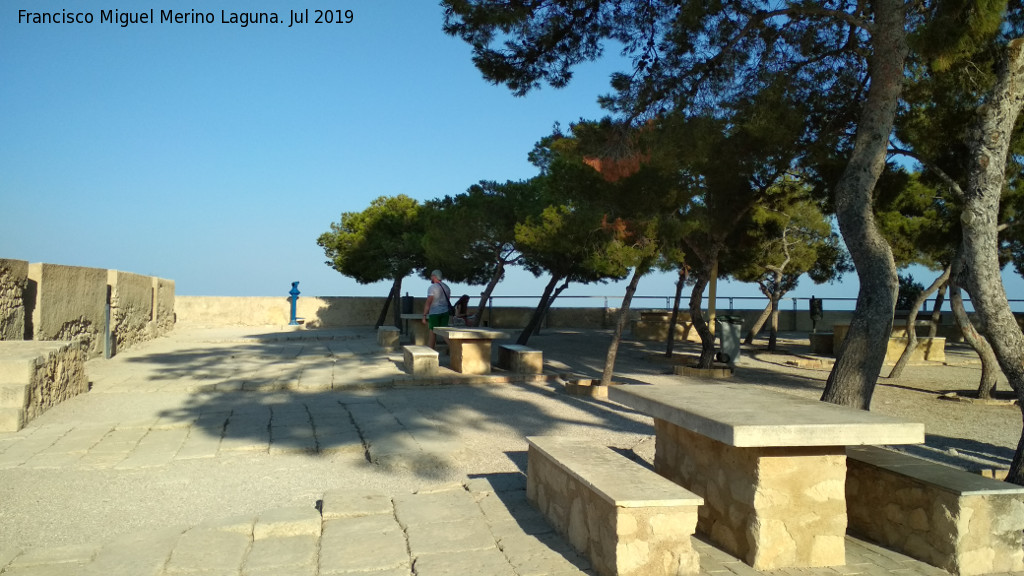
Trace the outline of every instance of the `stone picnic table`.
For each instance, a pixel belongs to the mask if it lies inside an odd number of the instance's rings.
[[[422,314],[418,313],[404,313],[399,316],[403,321],[405,325],[405,332],[408,336],[414,345],[427,345],[429,333],[427,325],[422,322],[423,318]]]
[[[502,331],[477,328],[462,328],[440,327],[434,329],[434,333],[445,340],[449,344],[450,362],[451,369],[457,372],[468,374],[489,374],[491,370],[491,347],[494,340],[508,338],[509,334]]]
[[[924,424],[907,422],[879,414],[770,391],[744,384],[687,382],[675,384],[615,386],[609,390],[609,399],[654,417],[656,441],[655,471],[706,499],[699,509],[698,529],[718,545],[760,571],[792,567],[817,567],[845,565],[846,499],[846,446],[884,444],[915,444],[924,442]]]

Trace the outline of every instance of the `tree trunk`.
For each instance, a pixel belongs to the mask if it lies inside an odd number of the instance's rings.
[[[377,329],[383,325],[387,316],[388,311],[395,293],[397,280],[396,283],[393,284],[388,296],[385,300],[377,321],[375,325],[375,329]]]
[[[1011,386],[1017,394],[1021,410],[1024,415],[1024,336],[1011,311],[1002,281],[998,255],[998,221],[1000,194],[1005,183],[1005,168],[1012,132],[1024,101],[1024,39],[1014,39],[1007,47],[1006,58],[997,74],[997,81],[989,97],[979,110],[978,124],[967,135],[972,156],[961,216],[963,236],[960,253],[964,279],[963,286],[969,293],[983,332]],[[1006,481],[1024,486],[1024,434],[1021,435]]]
[[[940,287],[945,285],[950,276],[951,269],[948,265],[940,275],[934,280],[932,284],[920,293],[912,305],[906,321],[907,345],[888,376],[891,379],[899,378],[904,370],[917,346],[918,342],[916,331],[916,322],[919,311],[928,297]]]
[[[674,298],[673,307],[670,323],[666,347],[666,357],[671,358],[674,353],[675,330],[678,320],[682,292],[687,276],[687,272],[685,267],[681,267],[678,272],[679,276],[677,280]]]
[[[771,316],[770,331],[768,349],[771,352],[775,352],[777,348],[778,325],[779,315],[779,302],[781,298],[781,294],[773,294],[770,302],[771,310]]]
[[[472,326],[478,326],[482,318],[491,294],[504,275],[505,271],[505,262],[500,262],[495,272],[482,293],[476,313],[476,317]]]
[[[540,323],[550,304],[550,300],[553,300],[552,295],[557,284],[562,278],[559,276],[553,275],[544,290],[539,303],[526,327],[522,331],[517,339],[516,343],[520,345],[526,345],[530,336],[533,335],[535,330]]]
[[[941,286],[940,286],[936,296],[931,317],[931,323],[929,327],[928,337],[933,338],[937,337],[938,328],[941,323],[941,309],[944,302],[947,289],[948,289],[949,281],[948,281]]]
[[[978,354],[982,365],[982,369],[977,392],[979,398],[990,398],[995,389],[999,372],[998,361],[990,345],[977,331],[971,322],[964,308],[960,288],[954,281],[949,285],[950,297],[950,305],[957,324],[965,340]]]
[[[885,163],[888,142],[892,129],[903,80],[905,59],[908,51],[905,28],[905,3],[901,0],[880,0],[874,3],[875,25],[871,40],[872,53],[869,59],[870,85],[858,124],[854,147],[849,161],[836,187],[834,198],[838,223],[858,274],[860,285],[857,302],[847,337],[841,346],[821,400],[862,409],[869,409],[872,395],[883,363],[890,333],[898,283],[896,268],[890,248],[876,226],[872,209],[872,194]]]
[[[753,344],[753,341],[756,336],[761,330],[771,315],[772,313],[772,305],[770,297],[769,302],[763,310],[748,332],[744,341],[745,344],[749,345]]]
[[[400,277],[395,279],[393,290],[393,322],[395,327],[400,328],[402,327],[401,310],[401,287],[404,279]]]
[[[629,313],[631,302],[637,288],[640,278],[648,272],[650,268],[648,262],[642,262],[634,269],[632,278],[627,286],[617,318],[614,334],[607,353],[606,360],[601,380],[601,384],[606,386],[611,384],[618,347]],[[670,328],[670,339],[674,333],[673,324]]]
[[[708,324],[704,318],[701,308],[704,289],[709,284],[705,274],[699,275],[691,293],[689,308],[691,316],[691,321],[701,338],[702,344],[702,349],[698,365],[701,368],[711,368],[714,357],[714,335],[710,330]]]

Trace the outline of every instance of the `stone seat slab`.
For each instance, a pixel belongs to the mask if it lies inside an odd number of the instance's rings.
[[[704,503],[704,499],[650,470],[642,467],[611,450],[591,441],[542,436],[526,438],[530,447],[539,451],[552,460],[557,462],[571,475],[613,505],[624,508],[682,506],[698,506]]]

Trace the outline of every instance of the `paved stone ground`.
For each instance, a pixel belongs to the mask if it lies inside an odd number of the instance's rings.
[[[401,354],[380,351],[373,330],[295,331],[178,326],[172,334],[108,360],[91,360],[86,367],[93,390],[46,412],[18,433],[0,433],[0,575],[68,574],[145,576],[234,575],[317,576],[547,575],[592,574],[588,562],[574,553],[525,500],[525,440],[530,434],[587,435],[633,454],[638,462],[648,462],[654,449],[650,419],[612,403],[564,395],[552,379],[464,378],[445,370],[434,380],[414,379],[401,372]],[[598,374],[609,337],[606,332],[558,331],[537,337],[531,344],[543,349],[550,373]],[[946,574],[938,570],[871,544],[847,538],[847,566],[812,570],[778,570],[771,574]],[[617,370],[624,380],[665,378],[666,366],[650,360],[654,345],[626,341]],[[703,574],[757,574],[746,565],[697,539]]]

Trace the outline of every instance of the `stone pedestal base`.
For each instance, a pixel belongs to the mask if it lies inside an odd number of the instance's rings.
[[[847,525],[845,495],[846,458],[844,447],[777,447],[739,448],[730,446],[655,418],[657,440],[655,462],[656,471],[687,489],[705,498],[705,505],[699,508],[698,532],[705,534],[721,548],[759,570],[770,570],[788,567],[819,567],[845,564],[845,534]]]
[[[470,340],[449,338],[451,369],[457,372],[467,374],[489,374],[491,370],[491,340]]]

